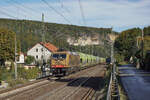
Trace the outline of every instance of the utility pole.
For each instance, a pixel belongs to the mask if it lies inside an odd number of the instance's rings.
[[[115,40],[111,39],[111,62],[113,65],[114,61],[114,41]],[[112,29],[114,28],[111,28],[111,35],[112,33]]]
[[[15,64],[14,62],[15,66],[15,79],[17,79],[17,62],[16,58],[17,54],[17,45],[16,38],[16,34],[15,36]]]
[[[45,50],[44,46],[45,42],[45,35],[44,26],[45,28],[44,23],[44,14],[42,12],[42,42],[43,46],[42,50],[43,48],[42,53],[42,57],[43,55],[42,60],[42,69],[41,67],[42,73],[42,77],[45,76],[46,76],[46,72],[45,67],[46,67],[46,63]]]
[[[45,42],[45,35],[44,26],[45,28],[44,21],[44,14],[42,12],[42,42],[44,46]],[[43,55],[43,64],[45,61],[45,48],[43,48],[43,53],[42,51]]]
[[[80,43],[79,38],[80,40],[79,36],[80,38],[81,34],[80,35],[78,30],[78,37],[79,48],[79,52],[82,52],[82,43]]]
[[[141,45],[142,53],[142,60],[143,62],[144,54],[144,33],[142,28],[142,41]]]

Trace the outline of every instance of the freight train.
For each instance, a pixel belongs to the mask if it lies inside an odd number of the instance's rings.
[[[99,57],[83,53],[79,52],[62,51],[61,51],[57,52],[54,52],[51,57],[51,72],[53,76],[65,76],[69,74],[80,70],[88,67],[93,66],[100,63],[105,63],[106,61],[106,59],[104,58]]]

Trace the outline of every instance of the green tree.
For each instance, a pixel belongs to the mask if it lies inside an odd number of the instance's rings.
[[[36,59],[32,56],[27,56],[26,60],[25,58],[25,63],[28,64],[30,64],[34,62],[35,60]]]
[[[149,37],[150,35],[150,26],[146,27],[144,29],[144,36],[148,35]]]
[[[130,29],[122,32],[121,33],[115,41],[115,44],[114,45],[116,53],[118,54],[117,57],[117,59],[119,54],[121,58],[126,58],[124,59],[129,60],[130,57],[134,55],[136,54],[134,53],[136,53],[138,49],[136,45],[137,41],[136,43],[137,37],[141,35],[141,29],[137,28],[132,28],[134,29]]]
[[[14,56],[15,46],[15,33],[6,29],[0,29],[0,60],[4,62],[1,63],[5,64],[3,63],[7,60],[14,60]]]

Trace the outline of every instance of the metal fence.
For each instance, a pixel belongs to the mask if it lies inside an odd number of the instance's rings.
[[[116,66],[114,63],[113,68],[111,74],[109,85],[107,93],[107,100],[120,100],[119,92],[118,85],[118,81],[116,75]]]

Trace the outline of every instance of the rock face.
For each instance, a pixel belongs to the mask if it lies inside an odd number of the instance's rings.
[[[108,35],[110,40],[112,41],[116,41],[114,40],[119,36],[117,35],[110,34]]]
[[[73,37],[69,37],[67,38],[67,42],[71,45],[78,46],[79,45],[83,46],[88,45],[104,45],[104,42],[100,39],[98,34],[90,36],[80,36],[80,37],[76,39]]]
[[[108,42],[113,41],[119,36],[115,34],[99,35],[101,34],[93,34],[95,35],[87,36],[88,35],[83,36],[83,35],[78,38],[68,36],[67,39],[67,43],[68,41],[69,45],[79,46],[80,44],[80,46],[91,45],[104,45],[104,41],[110,41]]]

